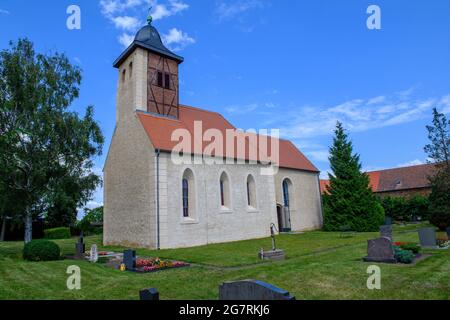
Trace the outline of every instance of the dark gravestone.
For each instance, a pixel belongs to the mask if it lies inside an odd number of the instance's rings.
[[[219,300],[295,300],[295,297],[291,296],[288,291],[284,290],[263,282],[254,280],[242,280],[244,281],[229,282],[225,282],[219,286]]]
[[[423,228],[418,230],[420,242],[421,247],[435,248],[437,246],[436,235],[436,231],[434,227],[431,227],[427,228]]]
[[[136,268],[136,251],[134,250],[125,250],[123,256],[123,262],[126,268],[126,270],[134,271]]]
[[[392,242],[392,225],[383,225],[381,226],[380,227],[380,237],[384,237],[389,238]]]
[[[84,259],[85,247],[83,235],[82,233],[79,238],[77,243],[75,245],[75,259]]]
[[[383,224],[388,225],[392,225],[392,218],[387,216],[385,218],[385,223]]]
[[[396,263],[395,255],[393,249],[391,239],[383,237],[375,239],[368,240],[368,256],[364,258],[364,261],[369,262],[377,262],[392,263]]]
[[[151,288],[149,289],[145,289],[140,291],[140,300],[151,301],[158,301],[159,299],[159,293],[156,288]]]
[[[447,236],[450,241],[450,228],[449,226],[446,230]]]

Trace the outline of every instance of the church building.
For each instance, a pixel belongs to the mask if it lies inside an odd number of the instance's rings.
[[[114,64],[119,73],[117,96],[116,125],[104,168],[104,244],[161,249],[186,247],[267,237],[273,223],[279,232],[296,232],[319,229],[322,225],[322,214],[319,171],[290,141],[270,137],[266,140],[278,143],[279,155],[271,158],[270,165],[278,168],[272,175],[262,174],[265,165],[260,157],[252,158],[248,149],[240,158],[229,152],[235,145],[224,144],[223,150],[216,150],[213,155],[205,154],[202,140],[199,149],[183,150],[183,156],[229,160],[222,163],[208,163],[204,161],[180,164],[173,160],[173,151],[180,141],[172,139],[175,131],[182,130],[192,134],[193,145],[199,142],[196,133],[197,123],[201,124],[203,130],[212,130],[223,134],[236,128],[219,113],[180,104],[179,98],[179,66],[184,60],[165,47],[157,30],[149,23],[138,32],[133,42],[119,57]],[[256,141],[261,141],[264,136],[258,135]]]

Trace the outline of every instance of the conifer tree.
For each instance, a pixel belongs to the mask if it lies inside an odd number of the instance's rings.
[[[378,231],[379,227],[384,222],[384,211],[381,205],[373,193],[371,189],[368,175],[361,172],[361,168],[360,155],[353,153],[353,146],[344,129],[342,123],[338,122],[336,129],[332,147],[330,149],[330,164],[332,172],[329,176],[330,183],[324,196],[324,230],[329,231],[338,231],[345,227],[349,227],[354,231],[361,232]]]
[[[439,113],[435,107],[433,110],[433,125],[427,127],[430,144],[426,145],[424,150],[436,167],[436,175],[429,177],[432,187],[432,191],[430,197],[430,222],[443,231],[450,226],[450,122],[443,113]]]

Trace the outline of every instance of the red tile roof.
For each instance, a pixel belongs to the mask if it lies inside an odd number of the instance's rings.
[[[172,141],[172,133],[178,129],[185,129],[189,131],[191,135],[191,144],[192,148],[190,153],[197,154],[202,154],[205,149],[211,142],[202,141],[201,135],[208,129],[215,129],[220,131],[225,139],[227,129],[236,129],[233,125],[228,122],[221,114],[188,106],[180,105],[179,119],[173,119],[139,111],[137,111],[137,115],[147,134],[153,146],[157,149],[164,151],[172,151],[179,141]],[[279,139],[279,167],[316,172],[320,172],[290,141]],[[259,135],[239,132],[235,134],[241,138],[246,140],[246,148],[244,157],[232,157],[235,158],[249,160],[255,160],[267,162],[268,160],[259,157],[260,147],[266,144],[269,157],[271,154],[271,140],[275,138]],[[213,155],[219,157],[226,157],[232,155],[236,155],[237,143],[237,139],[234,139],[234,146],[230,148],[224,143],[223,150],[216,150]],[[202,125],[202,131],[200,134],[200,139],[194,135],[194,121],[201,121]],[[202,146],[201,150],[193,150],[195,145]],[[194,144],[194,139],[197,139],[197,144]]]
[[[428,177],[433,175],[436,169],[434,163],[414,166],[367,172],[373,192],[379,193],[386,192],[404,190],[426,188],[430,187]],[[329,184],[329,180],[321,180],[320,184],[322,193],[326,192],[326,188]]]

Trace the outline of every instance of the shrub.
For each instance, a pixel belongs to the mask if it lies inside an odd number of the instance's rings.
[[[83,231],[84,235],[93,235],[100,234],[104,231],[102,226],[95,226],[92,224],[100,223],[104,222],[103,221],[103,207],[99,207],[91,210],[85,208],[85,215],[82,220],[77,222],[77,228]]]
[[[420,195],[417,195],[407,200],[407,217],[413,221],[417,221],[418,219],[423,220],[428,220],[429,218],[429,212],[430,202],[428,197]]]
[[[401,244],[400,247],[401,249],[413,252],[414,254],[418,254],[419,253],[421,249],[419,245],[417,244],[411,243]]]
[[[430,222],[440,230],[442,231],[446,230],[446,228],[450,226],[450,213],[448,212],[448,208],[444,206],[442,206],[436,207],[434,206],[430,209],[431,213]]]
[[[410,264],[413,262],[415,256],[412,251],[407,250],[403,250],[403,249],[397,246],[394,246],[395,257],[399,263]]]
[[[60,256],[60,250],[59,246],[55,243],[47,240],[34,240],[24,245],[23,253],[23,259],[30,261],[48,261],[59,260]]]
[[[71,228],[62,227],[58,228],[48,229],[44,230],[44,238],[47,239],[67,239],[71,238],[71,234],[70,229]]]
[[[381,199],[381,203],[385,211],[386,216],[390,217],[396,221],[405,221],[405,222],[428,219],[429,215],[429,210],[430,202],[428,198],[420,195],[417,195],[409,199],[400,197],[386,197]]]

